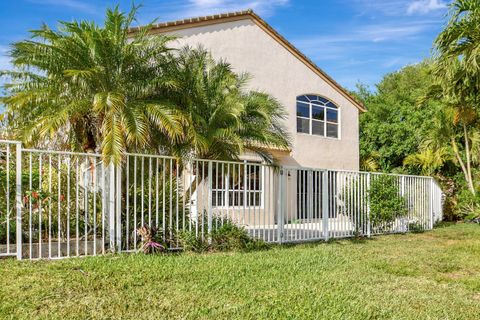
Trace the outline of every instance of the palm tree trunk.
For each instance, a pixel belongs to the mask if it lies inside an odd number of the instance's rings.
[[[469,189],[472,194],[475,194],[475,190],[474,190],[472,181],[466,166],[461,157],[458,148],[454,137],[451,137],[451,144],[456,158],[460,165]]]
[[[468,180],[469,188],[471,192],[475,195],[475,189],[473,184],[473,180],[471,170],[471,165],[470,146],[468,132],[465,123],[462,123],[464,134],[465,143],[466,157],[466,161]]]

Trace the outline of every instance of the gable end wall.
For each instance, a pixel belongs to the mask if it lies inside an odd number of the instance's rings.
[[[358,170],[359,164],[359,135],[358,122],[359,110],[335,88],[321,79],[318,75],[251,20],[247,18],[242,20],[186,28],[169,32],[180,37],[175,42],[175,46],[180,47],[187,45],[194,47],[200,45],[210,50],[215,59],[223,59],[230,63],[236,72],[248,72],[252,77],[247,86],[251,89],[267,92],[272,95],[284,105],[289,115],[286,125],[292,136],[293,147],[290,154],[278,154],[282,164],[317,168]],[[326,138],[296,133],[296,96],[303,94],[317,94],[327,97],[339,106],[341,124],[340,131],[341,139]]]

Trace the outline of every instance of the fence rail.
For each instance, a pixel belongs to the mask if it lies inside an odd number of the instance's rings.
[[[112,251],[138,251],[142,245],[137,231],[141,226],[155,227],[162,238],[172,248],[181,248],[180,235],[186,233],[202,239],[208,239],[210,233],[228,222],[244,227],[252,237],[275,243],[297,242],[382,234],[409,232],[412,228],[428,230],[442,218],[442,190],[433,178],[427,177],[293,167],[279,167],[257,162],[214,161],[197,159],[186,161],[159,155],[127,154],[121,166],[105,165],[99,154],[30,149],[22,149],[21,142],[0,140],[0,256],[15,256],[19,259],[63,258],[73,256],[96,255]]]

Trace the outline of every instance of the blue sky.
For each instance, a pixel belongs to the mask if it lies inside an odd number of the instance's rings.
[[[352,90],[358,81],[372,86],[380,80],[384,74],[398,69],[405,65],[418,62],[429,56],[433,41],[444,25],[447,6],[447,0],[265,0],[192,0],[178,1],[156,0],[134,1],[143,5],[138,17],[139,23],[144,24],[157,17],[161,22],[222,12],[234,11],[251,8],[341,84]],[[87,19],[101,22],[106,7],[119,3],[123,10],[129,10],[132,1],[56,0],[2,0],[0,14],[0,69],[9,68],[7,55],[9,43],[28,37],[28,30],[38,28],[43,22],[54,28],[57,20]]]

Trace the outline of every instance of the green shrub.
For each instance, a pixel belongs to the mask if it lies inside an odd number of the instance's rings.
[[[228,221],[224,224],[218,228],[214,229],[210,234],[211,242],[211,247],[215,250],[219,251],[223,251],[240,250],[245,249],[246,245],[250,240],[249,236],[245,230],[232,223]]]
[[[230,221],[228,221],[218,228],[213,230],[210,235],[211,241],[211,248],[216,251],[248,251],[253,250],[264,249],[268,247],[264,241],[256,239],[251,238],[246,230]]]
[[[214,220],[212,224],[213,228],[211,232],[205,235],[204,239],[196,235],[195,231],[186,231],[179,234],[180,243],[185,251],[201,252],[212,251],[242,251],[263,250],[269,248],[268,244],[261,240],[251,238],[247,231],[243,228],[228,220],[223,221],[223,224],[219,221]]]
[[[370,206],[370,219],[372,227],[378,230],[383,230],[388,229],[397,218],[407,215],[406,199],[400,195],[400,191],[395,176],[383,175],[372,176],[370,183],[370,188],[368,193]]]
[[[203,240],[202,240],[200,235],[197,236],[195,230],[191,230],[193,231],[185,231],[181,232],[178,234],[178,238],[180,245],[183,249],[184,251],[199,252],[203,252],[208,251],[208,242]]]
[[[417,222],[410,222],[408,225],[408,230],[413,233],[420,233],[425,231],[425,230],[422,224]]]
[[[473,195],[470,191],[465,189],[461,191],[458,195],[457,201],[458,201],[457,205],[460,217],[468,221],[474,220],[480,217],[480,194]]]
[[[6,244],[7,242],[7,222],[6,217],[1,217],[0,220],[0,244]],[[10,244],[16,243],[16,224],[15,217],[14,215],[12,220],[12,216],[10,219],[9,230],[8,235],[9,233]]]

